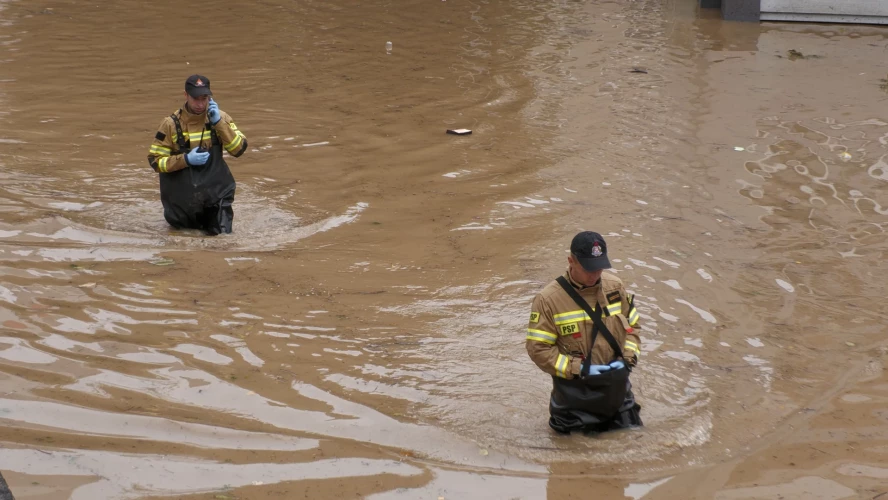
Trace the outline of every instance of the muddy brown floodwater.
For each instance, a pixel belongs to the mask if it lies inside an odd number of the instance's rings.
[[[18,500],[335,498],[414,499],[716,498],[872,499],[888,491],[888,392],[885,291],[888,164],[885,77],[886,27],[725,23],[696,9],[694,0],[580,1],[227,1],[197,8],[166,0],[102,2],[0,0],[0,469]],[[595,229],[607,236],[616,272],[637,295],[645,326],[642,360],[633,378],[647,427],[595,438],[555,436],[546,426],[549,379],[528,360],[523,344],[530,297],[564,268],[568,241],[580,229]],[[251,145],[244,157],[228,160],[238,181],[234,234],[212,238],[168,228],[162,217],[157,178],[144,159],[159,122],[181,105],[183,80],[193,72],[210,76],[219,107],[233,116]],[[473,128],[471,136],[445,135],[446,128]]]

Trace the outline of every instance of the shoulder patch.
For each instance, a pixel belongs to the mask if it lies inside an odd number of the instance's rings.
[[[533,323],[538,323],[539,321],[540,313],[538,312],[531,312],[530,317],[530,322]]]
[[[165,140],[166,136],[166,134],[160,131],[158,131],[155,136],[155,139],[161,141]]]
[[[621,296],[619,291],[614,291],[606,294],[606,296],[608,303],[614,303],[620,301],[621,301]]]

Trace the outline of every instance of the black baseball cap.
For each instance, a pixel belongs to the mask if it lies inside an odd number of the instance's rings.
[[[598,233],[590,231],[579,232],[573,239],[570,248],[571,253],[579,262],[584,269],[589,272],[608,269],[612,267],[607,255],[607,246],[605,241],[602,236]]]
[[[210,89],[210,80],[204,76],[200,75],[192,75],[185,81],[185,90],[191,97],[196,98],[205,95],[212,95],[212,91]]]

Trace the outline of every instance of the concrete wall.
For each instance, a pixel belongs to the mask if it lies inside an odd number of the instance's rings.
[[[888,25],[888,0],[699,0],[700,8],[720,8],[725,20],[754,22],[763,21],[785,21],[808,22],[874,24]]]
[[[760,20],[760,5],[763,0],[722,0],[721,6],[723,19],[734,21],[757,22]]]
[[[888,24],[888,0],[761,0],[761,20],[842,23],[879,24]]]
[[[759,22],[759,17],[761,0],[700,0],[700,8],[721,8],[723,19],[733,21]]]

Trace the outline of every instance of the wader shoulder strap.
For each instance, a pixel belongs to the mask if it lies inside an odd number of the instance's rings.
[[[590,354],[583,363],[584,367],[584,371],[588,369],[588,365],[591,364],[591,350],[594,345],[598,332],[600,331],[614,352],[617,357],[623,359],[623,354],[621,349],[613,336],[601,319],[602,314],[601,310],[595,311],[591,308],[587,301],[572,287],[564,276],[559,276],[556,280],[570,297],[581,307],[592,320],[594,325],[592,338],[590,346]]]
[[[187,152],[190,146],[190,140],[186,139],[182,131],[181,124],[179,119],[174,112],[170,116],[174,123],[176,131],[176,143],[182,153]]]

